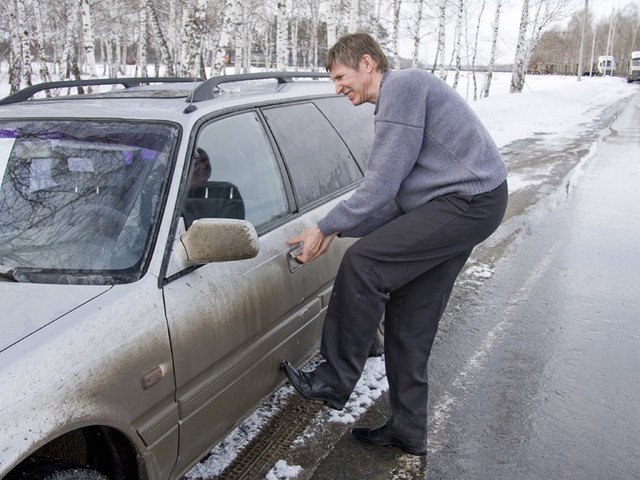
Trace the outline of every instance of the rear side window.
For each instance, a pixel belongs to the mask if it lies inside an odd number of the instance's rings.
[[[346,143],[363,171],[366,166],[371,148],[375,129],[374,124],[374,112],[375,106],[370,103],[365,103],[356,107],[344,96],[326,98],[315,101],[317,106],[333,125]]]
[[[265,109],[264,113],[280,148],[290,173],[297,201],[300,208],[352,185],[362,178],[362,173],[350,152],[336,131],[314,104],[305,103]]]

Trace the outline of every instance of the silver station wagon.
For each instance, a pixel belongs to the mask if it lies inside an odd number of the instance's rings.
[[[313,224],[352,192],[362,178],[373,133],[373,106],[353,107],[323,74],[271,73],[223,76],[207,80],[161,79],[121,79],[57,82],[30,87],[0,101],[0,477],[7,479],[165,479],[179,478],[284,381],[279,364],[286,358],[300,365],[317,351],[321,327],[337,266],[350,241],[342,238],[318,261],[301,266],[286,239]]]

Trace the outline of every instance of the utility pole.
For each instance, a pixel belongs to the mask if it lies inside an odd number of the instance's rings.
[[[577,81],[580,82],[582,77],[583,69],[583,54],[585,38],[586,25],[588,17],[588,0],[585,0],[585,5],[584,9],[583,22],[581,36],[580,50],[579,57],[579,61],[577,75]]]

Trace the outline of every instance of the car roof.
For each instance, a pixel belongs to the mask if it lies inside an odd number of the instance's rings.
[[[210,113],[250,104],[266,104],[327,95],[335,95],[335,90],[326,73],[314,72],[267,72],[213,77],[208,80],[178,77],[127,78],[115,79],[92,79],[44,83],[29,87],[0,100],[0,116],[7,118],[112,118],[174,121],[182,124],[192,112]],[[86,93],[58,94],[71,92],[74,89],[91,90]],[[46,98],[44,93],[53,91],[59,95]]]

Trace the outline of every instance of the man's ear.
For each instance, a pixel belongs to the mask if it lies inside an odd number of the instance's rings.
[[[366,72],[370,73],[374,70],[376,69],[376,64],[369,54],[364,54],[362,57],[361,62],[364,67]]]

